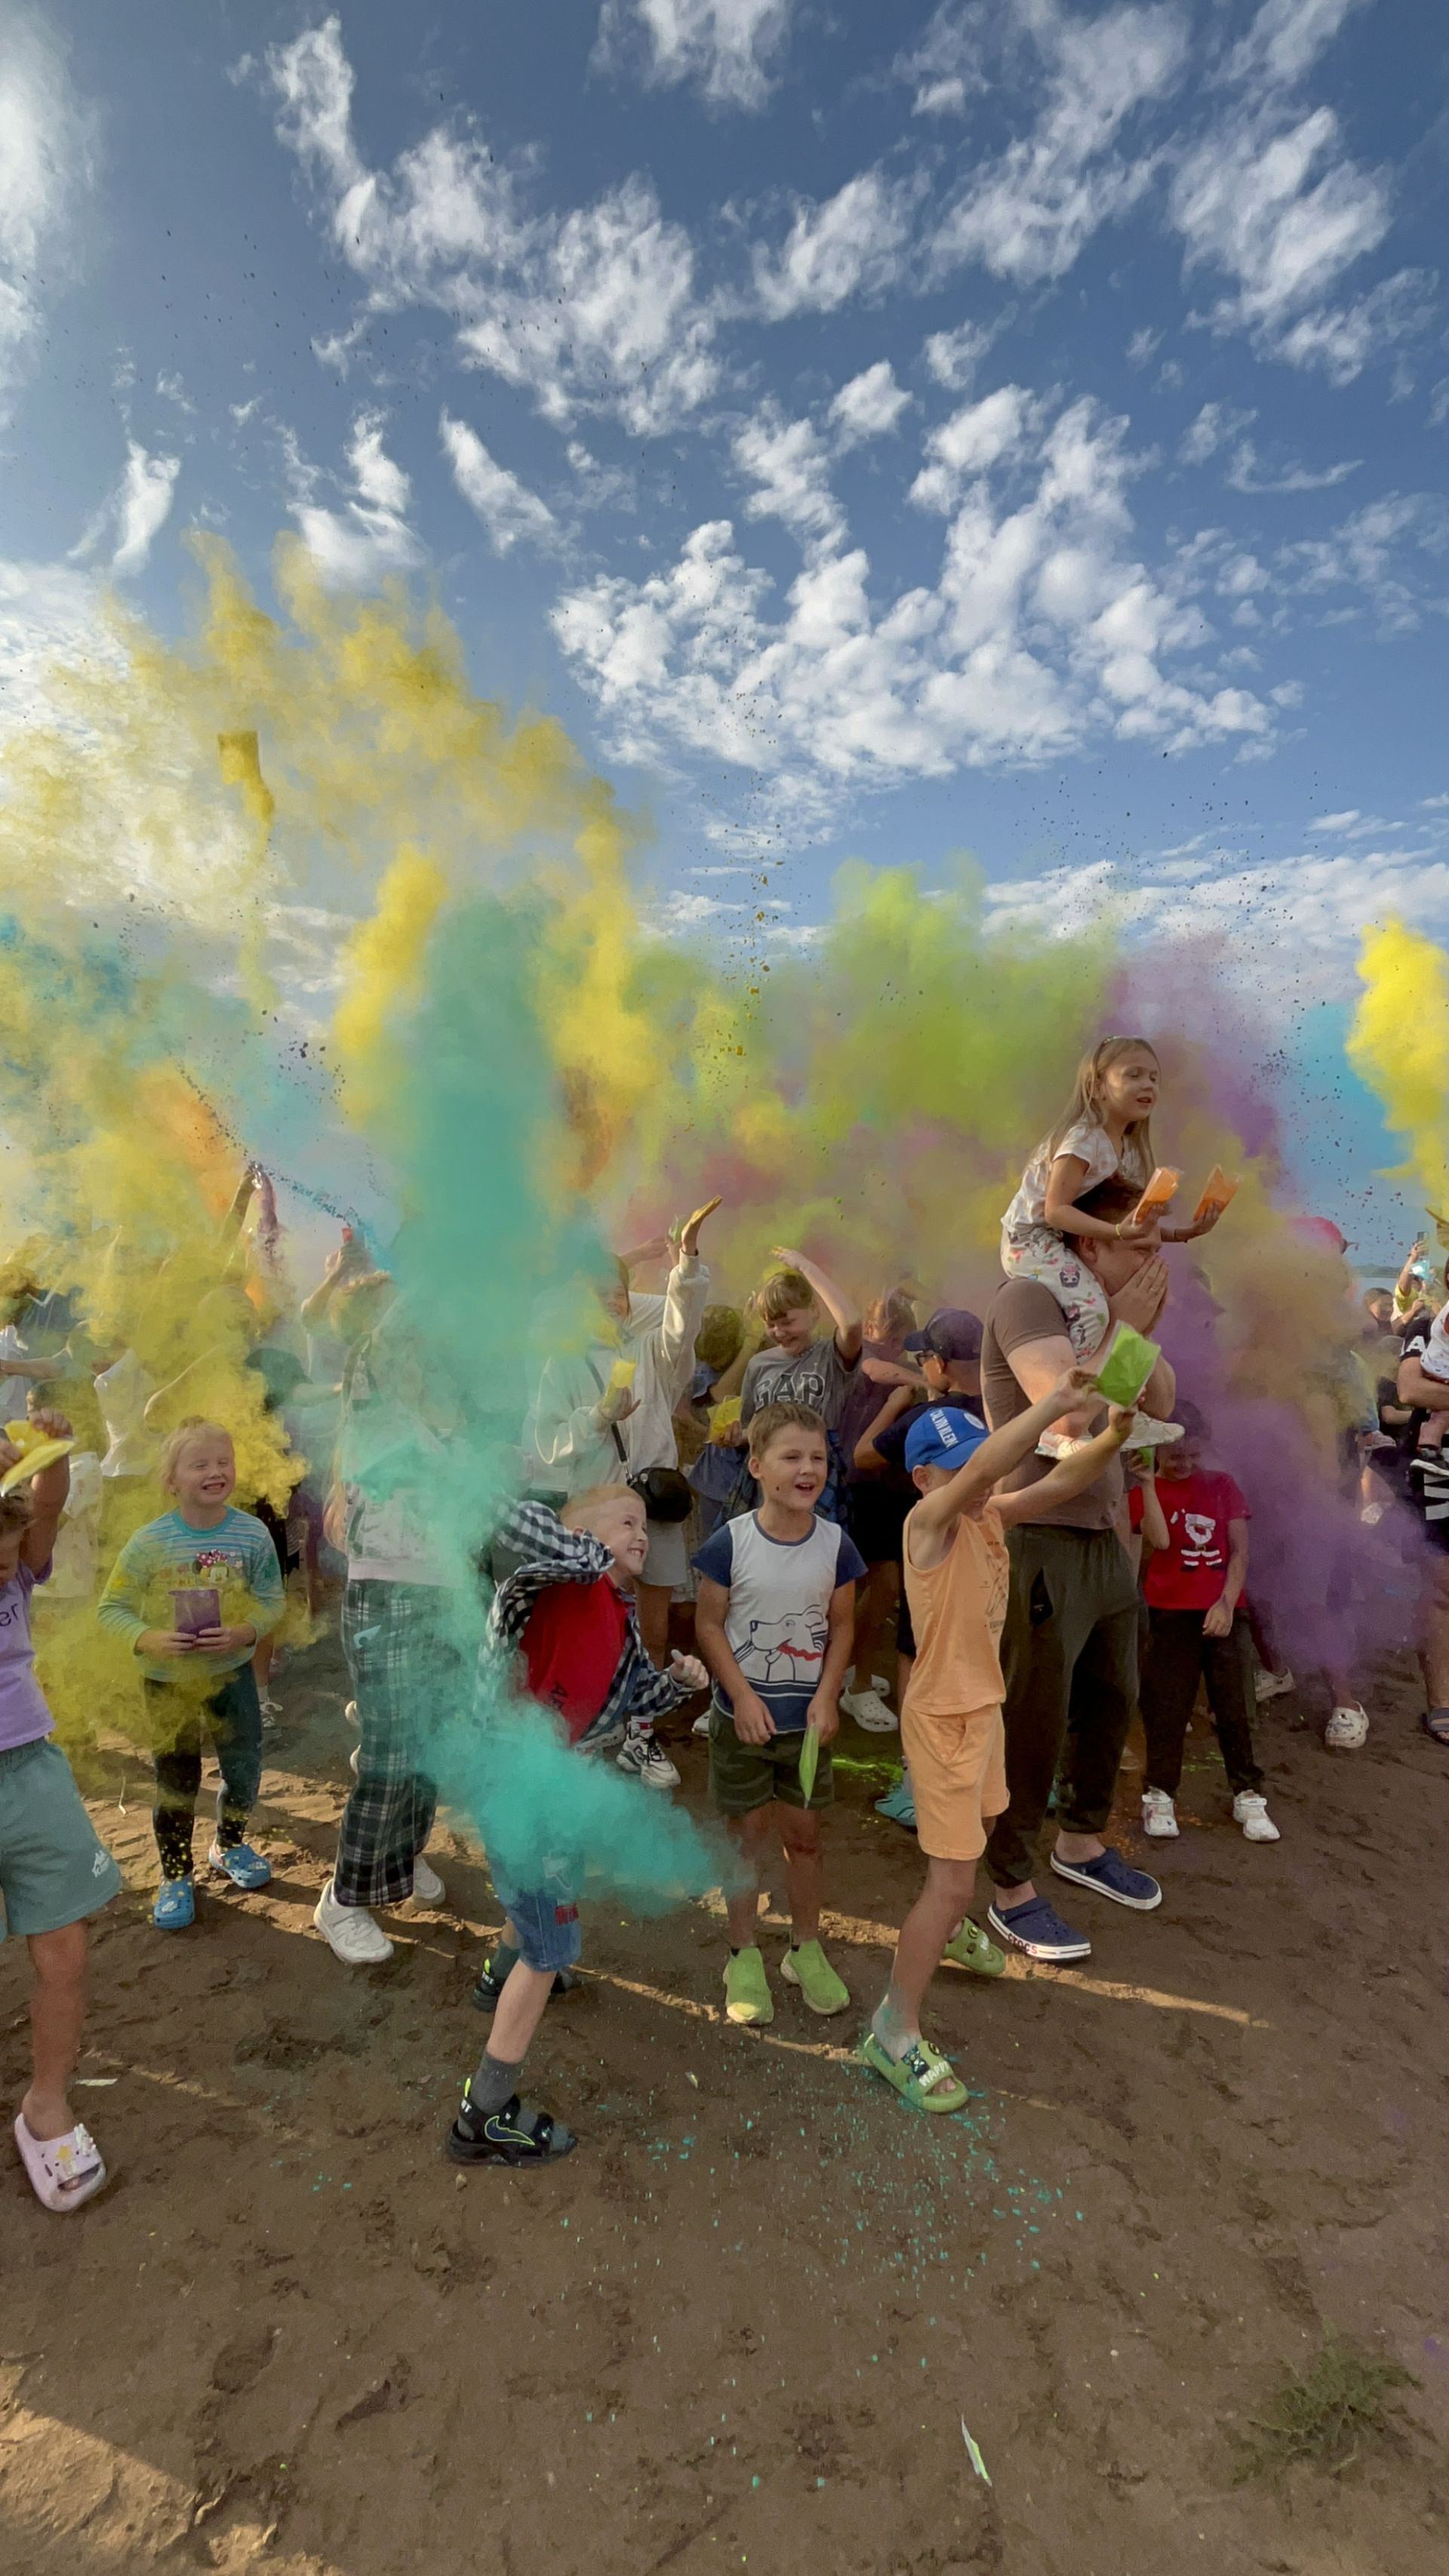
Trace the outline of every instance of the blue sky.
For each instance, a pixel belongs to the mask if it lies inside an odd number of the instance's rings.
[[[82,634],[111,578],[165,628],[179,620],[188,525],[220,527],[262,587],[277,528],[294,526],[340,585],[403,569],[433,582],[463,631],[480,687],[553,710],[653,823],[645,890],[659,927],[722,932],[763,898],[780,941],[808,939],[840,858],[980,861],[997,916],[1068,922],[1110,898],[1133,930],[1214,929],[1308,1066],[1319,1041],[1293,1014],[1346,1001],[1360,926],[1392,910],[1442,935],[1449,920],[1449,754],[1444,745],[1449,339],[1436,254],[1446,235],[1445,25],[1411,0],[1081,6],[1053,0],[881,8],[870,0],[554,0],[547,10],[355,1],[333,13],[258,0],[57,0],[0,16],[0,726],[33,710],[46,652]]]

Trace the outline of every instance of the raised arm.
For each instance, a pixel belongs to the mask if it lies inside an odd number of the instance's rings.
[[[914,1401],[912,1390],[906,1387],[899,1387],[892,1390],[885,1403],[872,1420],[855,1449],[853,1463],[858,1472],[869,1474],[884,1472],[889,1463],[874,1445],[877,1436],[894,1422]]]
[[[1074,1498],[1097,1480],[1130,1438],[1134,1417],[1131,1409],[1112,1407],[1107,1426],[1077,1450],[1057,1462],[1045,1476],[1024,1489],[995,1497],[995,1506],[1005,1527],[1037,1518],[1044,1507],[1052,1508]]]
[[[860,1356],[863,1338],[861,1314],[853,1301],[826,1273],[797,1251],[776,1245],[774,1254],[787,1268],[799,1271],[834,1322],[836,1349],[845,1366],[853,1366]]]
[[[62,1458],[31,1479],[32,1518],[22,1540],[21,1559],[30,1571],[38,1575],[50,1560],[69,1489],[69,1461]],[[47,1439],[69,1439],[73,1426],[63,1414],[47,1409],[37,1409],[29,1418]],[[6,1466],[14,1463],[20,1454],[6,1442],[0,1442]]]
[[[1417,1356],[1401,1360],[1396,1383],[1396,1391],[1399,1403],[1414,1409],[1436,1412],[1449,1411],[1449,1383],[1427,1376]]]
[[[1141,1535],[1146,1545],[1157,1552],[1170,1545],[1170,1534],[1154,1478],[1148,1477],[1141,1486],[1142,1502]]]
[[[1018,1417],[991,1433],[947,1482],[924,1495],[911,1516],[914,1535],[942,1540],[958,1518],[990,1498],[993,1487],[1032,1454],[1042,1433],[1077,1403],[1090,1384],[1090,1373],[1072,1364],[1057,1383]],[[1034,1505],[1052,1479],[1050,1475],[1028,1488]],[[915,1560],[924,1570],[931,1560],[917,1549]],[[1031,1353],[1044,1346],[1031,1343],[1024,1350]],[[1091,1483],[1100,1466],[1081,1481]]]

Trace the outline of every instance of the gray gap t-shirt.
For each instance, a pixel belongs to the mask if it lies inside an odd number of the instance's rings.
[[[818,1410],[829,1430],[838,1431],[848,1397],[856,1381],[859,1363],[849,1366],[842,1361],[833,1335],[812,1343],[800,1354],[790,1354],[775,1348],[762,1349],[747,1365],[741,1392],[741,1422],[746,1426],[765,1405],[789,1400]]]

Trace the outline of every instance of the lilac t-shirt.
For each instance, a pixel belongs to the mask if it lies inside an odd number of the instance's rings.
[[[54,1722],[34,1673],[34,1652],[29,1629],[29,1599],[39,1577],[22,1564],[14,1578],[0,1588],[0,1754],[38,1740],[51,1733]]]

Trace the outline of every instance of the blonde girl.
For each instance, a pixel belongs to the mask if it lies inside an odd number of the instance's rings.
[[[1072,1098],[1062,1118],[1033,1154],[1002,1224],[1001,1264],[1008,1278],[1027,1277],[1046,1287],[1061,1306],[1075,1354],[1083,1361],[1102,1343],[1110,1321],[1105,1293],[1064,1235],[1126,1239],[1154,1248],[1159,1242],[1188,1240],[1209,1230],[1219,1211],[1194,1224],[1169,1228],[1156,1212],[1115,1222],[1078,1211],[1078,1200],[1107,1178],[1120,1177],[1137,1189],[1145,1188],[1155,1164],[1149,1122],[1159,1099],[1161,1075],[1156,1051],[1144,1037],[1110,1035],[1081,1061]]]

